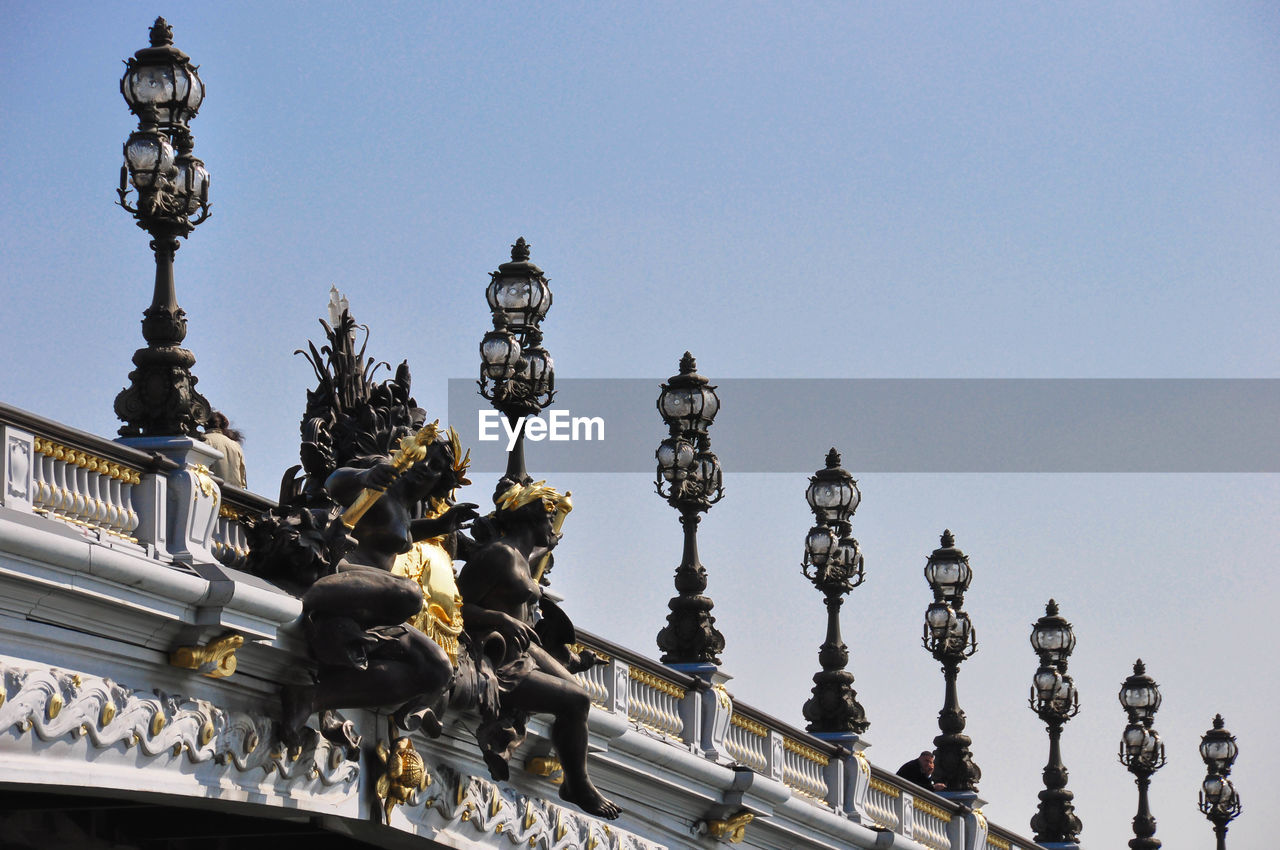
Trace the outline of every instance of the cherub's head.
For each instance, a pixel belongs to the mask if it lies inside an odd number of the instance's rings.
[[[427,500],[428,515],[441,515],[454,503],[456,488],[472,483],[465,476],[470,463],[470,452],[462,449],[459,437],[455,429],[450,428],[434,434],[432,441],[425,448],[425,457],[415,463],[404,475],[406,483],[417,499]]]
[[[499,513],[508,522],[527,522],[543,529],[544,545],[552,546],[559,539],[565,518],[572,509],[571,492],[562,494],[542,481],[521,485],[517,484],[509,487],[495,498]]]

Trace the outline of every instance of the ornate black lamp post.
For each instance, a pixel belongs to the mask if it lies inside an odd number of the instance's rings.
[[[1199,809],[1213,823],[1217,850],[1225,850],[1228,825],[1242,811],[1242,805],[1231,781],[1227,778],[1238,753],[1236,739],[1225,729],[1223,717],[1219,714],[1213,719],[1212,728],[1203,735],[1199,750],[1207,768],[1207,775],[1202,785],[1199,800]]]
[[[806,537],[802,572],[823,593],[828,615],[826,639],[820,648],[819,659],[822,670],[814,675],[812,697],[804,704],[803,713],[808,722],[807,730],[816,734],[833,735],[864,732],[870,724],[853,688],[854,676],[846,670],[849,655],[840,633],[839,614],[844,596],[864,581],[864,562],[857,541],[851,535],[850,519],[860,502],[860,493],[850,473],[841,467],[840,454],[833,447],[827,455],[825,468],[812,475],[805,496],[815,515],[816,523]]]
[[[522,236],[512,247],[510,260],[493,272],[485,294],[493,316],[493,329],[486,333],[480,344],[481,364],[480,392],[514,427],[523,417],[536,414],[550,405],[554,397],[554,370],[552,358],[543,347],[540,325],[552,303],[552,294],[543,272],[530,261],[530,247]],[[509,453],[505,478],[513,483],[526,484],[532,480],[526,470],[524,450],[524,431],[521,427],[514,447]]]
[[[708,430],[721,405],[714,388],[706,378],[696,373],[696,362],[687,351],[680,361],[680,373],[662,384],[657,407],[671,434],[657,449],[656,492],[679,511],[684,533],[684,547],[682,561],[675,574],[675,585],[678,595],[670,600],[667,624],[657,635],[663,663],[687,665],[720,665],[718,654],[725,646],[723,635],[715,628],[711,599],[703,594],[707,586],[707,574],[697,555],[697,530],[701,514],[723,497],[722,476],[719,461],[711,450]]]
[[[136,218],[138,226],[151,234],[156,267],[153,301],[145,312],[141,330],[148,346],[135,351],[129,387],[120,392],[115,401],[116,416],[126,423],[118,432],[125,437],[190,436],[209,419],[210,405],[194,388],[197,378],[190,373],[196,357],[180,345],[186,334],[186,316],[176,299],[173,263],[178,243],[209,216],[209,176],[202,161],[193,155],[194,141],[187,126],[204,99],[205,88],[188,56],[172,45],[172,30],[162,17],[157,19],[150,32],[150,45],[130,58],[119,87],[132,113],[138,117],[139,125],[126,142],[118,196],[120,205]],[[133,189],[137,191],[136,206],[127,200]]]
[[[1159,850],[1161,842],[1154,838],[1156,822],[1149,809],[1148,791],[1152,774],[1166,763],[1164,746],[1153,726],[1154,716],[1161,703],[1161,696],[1157,685],[1145,672],[1144,664],[1140,659],[1135,662],[1133,674],[1125,680],[1119,693],[1120,702],[1127,712],[1128,724],[1124,732],[1120,749],[1120,761],[1135,777],[1139,792],[1138,810],[1133,820],[1134,838],[1129,843],[1131,850]]]
[[[1057,847],[1077,846],[1082,825],[1074,812],[1072,792],[1066,789],[1068,772],[1061,759],[1060,742],[1063,724],[1079,712],[1078,695],[1067,669],[1068,659],[1075,645],[1075,638],[1070,623],[1060,616],[1056,602],[1051,599],[1046,606],[1045,615],[1033,624],[1030,641],[1040,660],[1040,665],[1034,677],[1029,702],[1031,708],[1047,725],[1050,742],[1049,759],[1042,774],[1045,789],[1039,793],[1040,804],[1030,823],[1038,844]]]
[[[935,760],[934,781],[944,783],[946,792],[976,793],[982,770],[973,762],[969,746],[972,740],[963,733],[966,717],[958,702],[957,681],[959,663],[976,653],[976,635],[967,613],[962,610],[964,594],[970,583],[972,575],[967,556],[955,547],[955,539],[949,529],[941,535],[941,547],[933,551],[926,563],[924,574],[934,594],[934,600],[927,608],[923,633],[923,645],[943,667],[946,685],[944,705],[939,714],[939,727],[942,734],[935,738]]]

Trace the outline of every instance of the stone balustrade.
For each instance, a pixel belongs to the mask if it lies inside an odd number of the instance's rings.
[[[244,490],[224,484],[220,487],[222,496],[217,522],[212,533],[211,550],[220,563],[234,569],[244,569],[249,549],[245,521],[261,515],[274,506],[273,502]]]
[[[865,804],[865,811],[872,822],[889,831],[900,832],[903,822],[902,815],[903,792],[900,786],[882,776],[872,775],[869,780],[869,786]]]
[[[912,819],[911,835],[919,843],[934,850],[947,850],[952,846],[947,829],[953,818],[953,814],[940,806],[918,797],[913,797],[910,814]]]
[[[769,731],[764,724],[747,717],[739,712],[735,712],[730,719],[730,726],[726,740],[726,747],[731,756],[738,762],[745,765],[758,772],[768,775],[770,758]]]
[[[984,844],[980,845],[983,850],[1041,850],[1040,846],[1027,839],[1018,836],[993,824],[992,823],[986,836]]]

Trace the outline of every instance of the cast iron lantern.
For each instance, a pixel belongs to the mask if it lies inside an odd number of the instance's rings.
[[[1214,717],[1212,729],[1203,734],[1199,750],[1202,758],[1210,772],[1222,775],[1228,775],[1238,755],[1236,740],[1225,728],[1223,717],[1219,714]]]
[[[1148,795],[1151,776],[1166,763],[1164,746],[1152,725],[1161,701],[1158,685],[1145,673],[1145,667],[1140,659],[1134,663],[1133,674],[1125,680],[1119,694],[1119,699],[1128,716],[1128,724],[1123,734],[1120,750],[1120,760],[1134,776],[1139,790],[1138,810],[1133,820],[1134,838],[1129,843],[1131,850],[1158,850],[1162,843],[1155,838],[1156,822],[1150,810]]]
[[[181,240],[209,216],[209,174],[203,162],[193,155],[194,142],[187,126],[204,99],[205,88],[188,56],[173,46],[171,27],[159,17],[149,32],[151,44],[129,59],[120,86],[123,97],[140,124],[123,146],[124,163],[117,192],[120,205],[135,217],[137,225],[151,235],[156,267],[152,304],[143,313],[142,332],[148,346],[135,352],[129,386],[116,396],[115,413],[126,424],[118,431],[123,437],[192,436],[207,422],[211,411],[207,401],[194,389],[198,379],[190,373],[196,356],[180,346],[187,332],[186,314],[177,302],[174,280],[174,256]],[[136,190],[136,203],[129,199]]]
[[[516,374],[522,353],[520,344],[508,329],[505,314],[496,310],[493,315],[494,328],[486,333],[480,344],[480,351],[482,362],[482,387],[486,381],[501,382],[509,380]]]
[[[1070,623],[1060,616],[1056,602],[1051,599],[1046,606],[1045,615],[1032,624],[1030,641],[1040,660],[1040,665],[1033,677],[1029,706],[1046,725],[1050,741],[1049,758],[1041,774],[1045,788],[1039,794],[1039,804],[1030,824],[1035,833],[1036,842],[1042,844],[1077,845],[1082,825],[1074,811],[1072,791],[1067,790],[1068,772],[1061,756],[1061,735],[1065,723],[1079,712],[1079,698],[1067,669],[1068,659],[1075,645],[1075,637]]]
[[[941,539],[941,547],[934,550],[928,559],[924,571],[925,577],[937,600],[950,602],[959,606],[963,601],[963,595],[969,586],[972,575],[967,556],[955,547],[955,540],[949,528],[943,532]]]
[[[948,636],[957,629],[958,620],[955,612],[948,603],[940,601],[933,601],[926,610],[926,643],[930,646],[945,642]]]
[[[840,634],[839,613],[844,596],[863,583],[865,577],[863,558],[857,541],[851,536],[849,520],[859,503],[859,493],[852,477],[842,466],[839,453],[833,447],[827,455],[824,468],[813,475],[806,490],[806,499],[815,516],[816,524],[805,537],[802,572],[823,595],[827,614],[827,633],[819,652],[820,671],[813,676],[812,697],[803,705],[803,713],[808,723],[807,730],[820,737],[839,740],[851,738],[865,731],[870,724],[853,688],[854,676],[847,669],[849,654]]]
[[[540,325],[551,305],[552,297],[547,278],[530,260],[530,246],[522,236],[511,247],[511,261],[500,265],[486,288],[486,299],[492,312],[493,328],[484,335],[480,345],[481,362],[479,391],[514,427],[524,417],[538,414],[553,402],[555,394],[554,364],[551,356],[543,346]],[[518,430],[515,444],[508,453],[507,470],[502,481],[512,484],[529,484],[532,480],[525,467],[525,429]]]
[[[526,344],[523,349],[520,373],[521,378],[528,381],[531,395],[541,403],[544,398],[548,404],[554,395],[554,364],[551,356],[542,345],[542,332],[533,328],[526,334]]]
[[[512,247],[511,261],[500,265],[497,271],[491,273],[491,281],[486,290],[486,297],[491,310],[504,313],[511,331],[521,335],[538,328],[552,305],[552,294],[547,280],[540,269],[530,261],[530,247],[521,236]]]
[[[697,528],[702,514],[723,497],[722,471],[717,456],[711,451],[708,430],[719,407],[719,400],[706,378],[697,374],[694,358],[686,351],[680,362],[680,373],[663,384],[656,405],[671,434],[657,448],[656,492],[679,512],[684,534],[683,558],[675,573],[675,585],[678,595],[669,600],[667,623],[657,636],[663,663],[678,665],[704,676],[719,665],[725,638],[714,626],[713,602],[705,593],[708,578],[697,552]]]
[[[1069,623],[1059,615],[1057,603],[1052,599],[1047,603],[1045,615],[1035,622],[1030,638],[1031,644],[1043,664],[1051,664],[1058,665],[1065,669],[1067,661],[1075,645],[1075,637]]]
[[[856,510],[860,500],[860,493],[851,475],[840,466],[840,456],[833,447],[828,454],[825,467],[811,476],[809,485],[806,491],[806,500],[820,522],[831,524],[846,522]]]
[[[1225,839],[1229,823],[1242,812],[1242,805],[1232,782],[1227,778],[1238,754],[1236,740],[1224,726],[1224,718],[1219,714],[1213,719],[1212,728],[1203,735],[1199,750],[1208,771],[1200,792],[1199,803],[1200,811],[1210,820],[1214,827],[1217,850],[1225,850]]]
[[[815,525],[809,532],[805,540],[805,552],[802,567],[806,575],[809,575],[810,567],[822,568],[827,564],[833,553],[838,551],[840,541],[838,533],[835,529],[825,525]]]
[[[1161,703],[1162,697],[1156,684],[1145,672],[1145,667],[1140,659],[1134,664],[1134,673],[1125,680],[1119,694],[1119,700],[1128,713],[1131,723],[1143,723],[1149,727]]]
[[[210,177],[203,161],[192,154],[192,141],[189,134],[179,140],[179,152],[174,162],[176,173],[174,183],[174,193],[180,208],[185,210],[187,216],[198,215],[201,209],[207,206]]]
[[[680,373],[663,384],[657,403],[658,410],[673,436],[705,436],[719,409],[720,402],[717,394],[706,378],[696,373],[696,363],[690,353],[686,351],[680,362]]]
[[[693,444],[683,438],[669,437],[661,442],[657,452],[660,494],[668,497],[670,491],[662,492],[662,482],[672,483],[678,481],[682,482],[691,475],[696,455],[696,450]]]
[[[161,17],[157,19],[150,32],[151,46],[137,51],[134,57],[126,61],[127,69],[120,83],[120,90],[131,111],[144,124],[157,125],[166,130],[184,128],[196,114],[205,96],[205,88],[188,56],[173,46],[171,28]]]
[[[156,129],[135,130],[124,145],[123,152],[129,180],[139,191],[168,188],[176,176],[175,153],[168,137]]]
[[[969,747],[971,739],[963,733],[966,723],[965,714],[958,703],[957,683],[959,664],[977,652],[976,634],[968,614],[963,609],[963,596],[973,578],[968,557],[955,546],[955,538],[949,529],[941,535],[941,547],[933,551],[927,560],[924,573],[935,598],[926,609],[922,640],[924,646],[943,667],[945,682],[944,706],[939,713],[940,735],[935,738],[935,758],[934,781],[946,784],[945,792],[970,797],[975,795],[982,771],[974,762]]]

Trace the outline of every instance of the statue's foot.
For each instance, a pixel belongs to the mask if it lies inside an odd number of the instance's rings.
[[[422,732],[428,737],[432,739],[439,738],[443,731],[443,725],[432,710],[428,709],[423,714],[421,725]]]
[[[591,782],[585,779],[577,783],[571,783],[567,775],[559,790],[559,795],[563,800],[575,804],[586,813],[599,817],[611,820],[616,819],[622,812],[621,807],[601,795]]]
[[[327,710],[321,713],[320,724],[321,734],[329,741],[343,748],[348,759],[355,760],[359,758],[359,748],[363,738],[358,734],[352,721],[346,719],[336,711]]]
[[[510,773],[510,768],[507,759],[495,752],[487,751],[483,753],[483,758],[490,772],[492,778],[496,781],[505,781],[509,779]]]
[[[392,714],[392,721],[401,731],[408,732],[420,730],[428,737],[434,739],[442,735],[443,727],[432,708],[422,706],[421,702],[413,701],[402,706]]]

